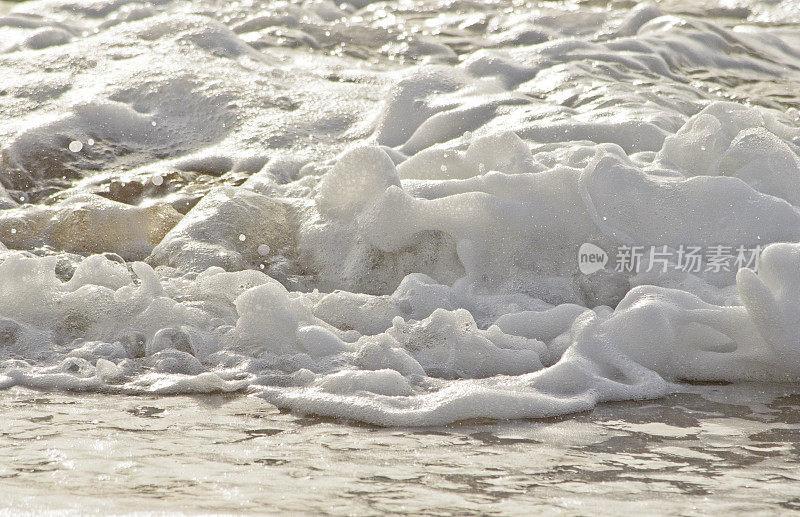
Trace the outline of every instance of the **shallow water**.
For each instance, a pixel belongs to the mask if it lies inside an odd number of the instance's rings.
[[[284,414],[257,398],[232,396],[170,397],[73,396],[16,389],[2,393],[3,432],[0,438],[0,480],[5,492],[0,513],[174,513],[283,512],[346,515],[410,514],[429,515],[543,514],[548,515],[617,515],[624,513],[671,515],[745,514],[766,515],[800,509],[800,478],[798,472],[800,429],[800,392],[768,386],[713,386],[698,394],[679,394],[654,402],[630,402],[602,405],[592,411],[558,419],[493,423],[466,423],[440,427],[387,429]]]
[[[0,8],[0,394],[2,402],[0,485],[7,488],[6,511],[279,511],[349,513],[526,513],[533,507],[558,514],[615,513],[628,508],[656,513],[763,512],[800,508],[797,463],[800,307],[800,12],[795,1],[696,2],[448,2],[213,1],[39,0]]]

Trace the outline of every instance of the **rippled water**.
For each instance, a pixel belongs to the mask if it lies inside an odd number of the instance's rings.
[[[700,394],[676,394],[661,401],[602,405],[590,412],[557,419],[495,423],[469,423],[424,429],[387,429],[284,414],[259,399],[232,396],[170,397],[69,396],[16,389],[0,394],[3,428],[0,438],[0,483],[4,488],[3,513],[78,513],[169,512],[173,513],[284,512],[340,515],[414,514],[433,515],[539,514],[552,515],[618,515],[622,513],[673,515],[743,514],[764,516],[800,508],[800,449],[800,392],[767,386],[714,386]]]

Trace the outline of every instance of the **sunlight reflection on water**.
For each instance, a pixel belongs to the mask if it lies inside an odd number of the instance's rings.
[[[463,423],[446,427],[387,429],[282,413],[259,399],[240,396],[144,398],[101,395],[48,394],[19,389],[0,393],[5,432],[0,437],[0,481],[6,495],[0,505],[10,511],[188,512],[262,511],[345,514],[407,513],[436,515],[537,512],[607,514],[634,510],[664,514],[800,509],[797,493],[800,479],[796,471],[800,439],[800,391],[786,387],[720,386],[703,389],[704,395],[685,393],[657,401],[605,404],[590,412],[556,419],[492,423]]]

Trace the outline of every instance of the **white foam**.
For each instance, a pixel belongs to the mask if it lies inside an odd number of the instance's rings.
[[[420,26],[418,15],[393,3],[268,2],[262,7],[177,0],[152,3],[105,0],[79,5],[67,0],[25,1],[0,20],[0,58],[4,69],[0,210],[0,386],[139,394],[253,392],[283,408],[386,425],[429,425],[473,418],[533,418],[589,409],[599,402],[663,396],[684,381],[797,381],[800,376],[800,329],[793,312],[800,300],[800,157],[800,129],[796,102],[797,36],[770,24],[794,16],[784,4],[753,2],[750,19],[726,5],[716,6],[742,22],[732,29],[708,16],[685,16],[671,4],[604,9],[555,3],[529,10],[485,6],[454,11],[437,0],[422,1],[432,15]],[[757,265],[715,272],[706,256],[695,271],[662,271],[646,256],[639,271],[615,270],[610,259],[621,246],[765,248]],[[582,275],[576,259],[583,243],[610,255],[596,273]]]

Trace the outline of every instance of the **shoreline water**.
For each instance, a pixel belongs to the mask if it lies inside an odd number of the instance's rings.
[[[792,2],[753,1],[740,9],[723,0],[707,12],[684,0],[649,3],[605,2],[294,1],[228,2],[197,0],[46,0],[19,3],[14,18],[0,25],[0,66],[9,77],[0,90],[0,419],[0,514],[170,513],[425,514],[765,514],[799,508],[797,467],[800,437],[799,245],[800,213],[800,34],[787,26],[800,20]],[[752,261],[731,264],[736,249],[751,250]],[[794,385],[716,384],[780,380]],[[692,263],[683,253],[703,244]]]
[[[38,392],[16,388],[0,393],[5,432],[0,437],[0,482],[6,495],[0,503],[0,515],[115,513],[159,514],[234,513],[306,513],[337,515],[413,514],[417,515],[564,514],[616,515],[628,512],[667,515],[694,515],[737,512],[756,515],[800,508],[796,467],[800,430],[800,391],[790,386],[703,386],[694,394],[673,395],[663,400],[600,405],[593,411],[556,419],[454,425],[431,428],[381,428],[282,413],[260,399],[244,396],[136,397]]]

